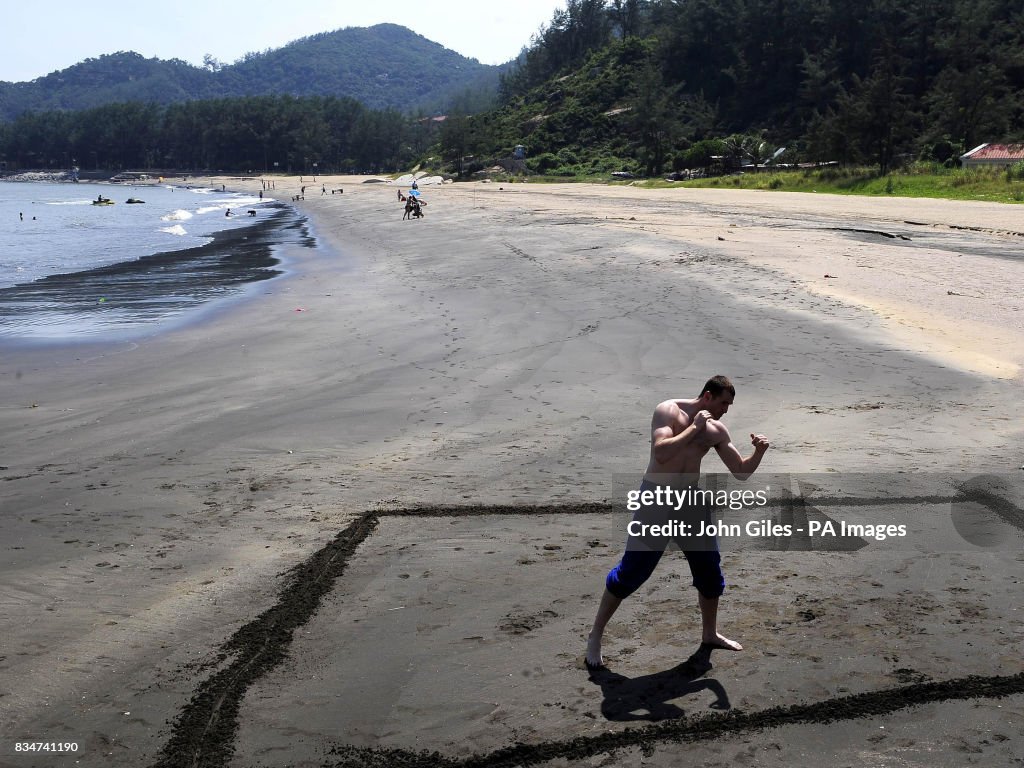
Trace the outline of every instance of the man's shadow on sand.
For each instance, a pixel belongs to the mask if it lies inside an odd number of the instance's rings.
[[[607,720],[620,722],[641,720],[656,721],[685,717],[684,711],[670,701],[705,690],[713,691],[717,698],[710,706],[714,709],[727,710],[732,708],[727,694],[721,683],[713,679],[701,679],[712,667],[710,660],[711,649],[702,646],[697,652],[676,667],[656,673],[635,678],[629,678],[603,667],[590,671],[590,680],[601,686],[604,697],[601,707],[601,712]]]

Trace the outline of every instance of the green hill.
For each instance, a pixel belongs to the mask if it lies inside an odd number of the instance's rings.
[[[456,99],[467,101],[467,91],[478,94],[476,105],[487,101],[495,91],[501,67],[480,64],[398,25],[383,24],[368,28],[347,28],[300,39],[279,49],[249,54],[230,66],[212,62],[204,69],[179,60],[147,59],[137,53],[119,52],[91,59],[27,83],[0,82],[0,119],[10,120],[27,111],[80,110],[112,103],[137,102],[168,104],[200,99],[268,95],[353,97],[369,108],[406,111],[443,109]]]
[[[471,154],[477,166],[511,154],[516,144],[526,145],[530,170],[567,176],[624,169],[649,175],[707,164],[710,154],[728,154],[735,163],[764,162],[776,147],[786,147],[785,162],[824,160],[877,165],[883,172],[912,158],[944,162],[985,141],[1020,141],[1024,136],[1024,12],[1020,3],[997,0],[934,0],[913,3],[894,0],[794,0],[767,2],[740,0],[568,0],[502,81],[500,109],[446,124],[439,150],[450,170]]]
[[[882,174],[917,160],[954,165],[959,154],[983,142],[1024,141],[1024,11],[1019,0],[774,0],[566,0],[518,59],[504,68],[482,66],[394,24],[318,35],[223,66],[210,60],[206,69],[123,54],[102,57],[27,84],[0,84],[0,114],[27,109],[82,110],[26,113],[0,126],[0,158],[9,168],[56,167],[74,157],[95,167],[259,168],[286,167],[393,169],[423,163],[453,173],[469,174],[511,158],[518,145],[526,146],[525,169],[546,175],[573,176],[625,171],[650,177],[674,171],[708,172],[764,163],[785,147],[777,162],[837,161],[849,165],[875,165]],[[444,121],[406,119],[415,111],[447,113]]]
[[[483,65],[474,59],[468,59],[401,26],[389,23],[367,28],[350,28],[308,37],[276,50],[251,55],[217,73],[227,90],[223,95],[333,95],[354,98],[370,109],[391,108],[407,111],[445,107],[452,97],[468,88],[485,88],[491,96],[496,90],[501,67]]]
[[[630,170],[641,174],[649,154],[652,166],[663,163],[676,137],[707,127],[707,106],[699,99],[682,97],[666,89],[654,70],[656,47],[653,41],[634,38],[614,42],[589,53],[578,67],[508,99],[507,103],[495,111],[469,118],[448,118],[442,134],[443,155],[449,158],[471,155],[478,158],[511,156],[516,145],[525,144],[531,171],[546,174],[575,175]]]

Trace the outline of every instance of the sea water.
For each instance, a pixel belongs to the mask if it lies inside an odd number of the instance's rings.
[[[238,295],[255,282],[278,276],[281,248],[289,244],[313,246],[305,221],[294,209],[272,199],[213,188],[183,186],[0,182],[0,339],[66,340],[122,337],[151,332],[217,300]],[[114,201],[114,205],[92,205],[99,195]],[[127,204],[129,198],[144,200],[143,204]]]

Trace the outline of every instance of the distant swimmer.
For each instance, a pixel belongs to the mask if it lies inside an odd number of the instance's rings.
[[[671,522],[685,514],[706,521],[713,511],[696,487],[702,459],[713,447],[726,467],[737,479],[746,480],[758,467],[770,444],[766,435],[750,434],[754,452],[745,459],[733,443],[729,432],[721,420],[734,401],[735,388],[726,376],[713,376],[704,386],[698,399],[669,399],[657,405],[652,419],[650,460],[640,491],[653,493],[654,502],[642,504],[629,528],[646,528],[648,523]],[[697,592],[702,622],[702,640],[700,648],[691,660],[708,670],[711,651],[717,649],[741,651],[742,645],[720,634],[717,628],[718,603],[725,586],[717,540],[713,535],[696,550],[694,541],[687,543],[671,536],[636,534],[631,530],[621,561],[606,575],[605,588],[587,644],[585,666],[592,671],[603,667],[602,640],[605,627],[623,600],[637,590],[652,574],[670,541],[676,540],[686,556]],[[672,487],[695,492],[687,507],[677,509],[657,502],[661,478],[667,478]],[[665,525],[650,525],[663,530]]]
[[[232,216],[232,213],[230,208],[228,208],[225,213],[225,217],[229,217]]]
[[[19,212],[19,218],[22,222],[24,220],[23,217],[23,213],[21,212]]]

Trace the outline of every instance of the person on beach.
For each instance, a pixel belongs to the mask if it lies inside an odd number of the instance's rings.
[[[650,459],[640,491],[653,490],[666,478],[678,489],[695,488],[702,458],[714,447],[724,465],[737,479],[746,480],[758,467],[770,444],[767,436],[750,433],[754,453],[744,458],[733,443],[728,430],[721,420],[735,399],[735,388],[728,378],[718,375],[707,380],[698,398],[666,400],[657,406],[652,419]],[[642,537],[630,535],[622,559],[607,575],[605,589],[587,643],[585,666],[592,671],[603,668],[602,639],[605,627],[624,599],[637,590],[652,574],[672,537]],[[702,622],[701,663],[710,668],[710,652],[715,649],[742,651],[741,644],[720,634],[717,628],[718,603],[725,586],[716,538],[701,536],[703,540],[696,549],[675,539],[686,556],[697,592]],[[633,520],[664,523],[669,513],[680,516],[675,509],[643,505]],[[710,520],[710,508],[686,510],[698,520]]]

